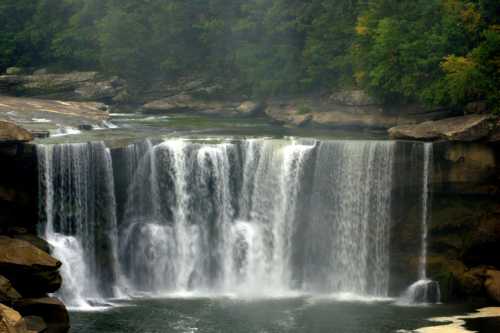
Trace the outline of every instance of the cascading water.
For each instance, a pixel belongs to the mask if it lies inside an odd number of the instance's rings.
[[[388,287],[388,250],[394,142],[334,141],[328,142],[254,139],[236,143],[199,143],[182,140],[170,140],[144,150],[142,155],[136,154],[136,147],[130,146],[125,153],[130,165],[135,165],[137,171],[130,180],[125,217],[121,227],[123,243],[121,247],[124,270],[137,291],[161,293],[178,292],[241,293],[262,295],[283,294],[293,291],[312,292],[346,292],[386,296]]]
[[[366,296],[387,296],[389,287],[389,250],[395,141],[335,141],[254,139],[238,141],[200,141],[171,139],[163,142],[144,141],[113,152],[113,158],[103,143],[48,145],[38,145],[41,178],[42,213],[46,218],[44,233],[63,262],[65,289],[60,294],[70,306],[85,306],[92,300],[117,296],[117,288],[131,294],[159,295],[180,293],[213,294],[231,294],[263,297],[301,293],[356,294]]]
[[[53,247],[54,254],[63,262],[62,273],[65,282],[62,289],[59,293],[69,307],[85,308],[106,298],[115,296],[117,262],[115,245],[117,242],[114,189],[111,157],[108,149],[101,143],[80,144],[37,145],[37,153],[39,161],[41,205],[40,214],[45,221],[42,233]]]
[[[421,252],[419,260],[419,266],[418,270],[419,280],[409,287],[400,299],[400,303],[404,304],[439,303],[441,298],[439,282],[430,280],[427,276],[427,260],[428,238],[429,206],[429,186],[432,175],[431,174],[433,147],[431,143],[425,143],[423,153],[422,187],[421,212],[421,226],[422,230],[421,235]]]

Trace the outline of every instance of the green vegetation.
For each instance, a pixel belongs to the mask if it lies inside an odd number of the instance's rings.
[[[194,74],[218,79],[234,91],[262,97],[298,93],[321,89],[362,88],[388,103],[415,102],[459,108],[472,101],[485,101],[492,111],[500,112],[500,2],[496,0],[335,0],[88,0],[0,0],[0,72],[11,66],[36,67],[49,67],[62,70],[75,69],[94,69],[119,75],[139,84],[146,84],[155,79],[169,79]]]

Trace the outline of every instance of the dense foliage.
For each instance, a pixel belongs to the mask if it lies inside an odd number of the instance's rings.
[[[500,111],[500,1],[493,0],[224,0],[0,0],[0,72],[11,66],[49,67],[63,69],[95,69],[117,74],[137,82],[147,82],[154,78],[173,78],[194,73],[221,79],[236,91],[262,96],[358,86],[371,92],[382,100],[393,103],[418,101],[430,105],[462,106],[471,101],[486,101],[492,110]]]

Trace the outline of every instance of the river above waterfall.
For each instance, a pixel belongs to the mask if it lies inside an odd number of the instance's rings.
[[[430,325],[428,318],[436,316],[446,316],[469,311],[470,307],[455,305],[442,305],[411,307],[396,306],[391,301],[346,301],[341,301],[332,297],[307,297],[259,300],[250,300],[230,298],[182,298],[139,300],[118,303],[122,306],[99,312],[73,312],[71,315],[74,332],[85,333],[101,332],[106,333],[138,332],[151,333],[222,333],[299,333],[375,333],[408,332],[421,327]]]

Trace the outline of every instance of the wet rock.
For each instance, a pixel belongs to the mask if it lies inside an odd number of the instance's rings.
[[[33,140],[33,137],[31,133],[25,129],[11,122],[4,121],[0,121],[0,142],[27,142]]]
[[[13,309],[6,306],[0,303],[0,333],[29,333],[29,332],[23,319],[19,313]]]
[[[417,125],[407,125],[397,126],[389,129],[389,134],[392,139],[434,140],[462,141],[466,142],[475,141],[487,138],[492,130],[493,122],[491,117],[487,115],[466,115],[468,116],[456,117],[434,121],[423,122]]]
[[[31,296],[36,296],[57,291],[61,287],[62,280],[58,270],[61,265],[60,262],[45,252],[25,241],[8,237],[0,236],[0,273],[10,280],[13,285],[24,297]]]
[[[14,308],[24,316],[36,316],[41,317],[47,326],[47,333],[64,333],[68,332],[70,327],[69,320],[69,316],[67,310],[62,302],[56,298],[48,297],[41,298],[23,299],[14,304]]]
[[[491,299],[498,303],[500,303],[500,271],[494,270],[487,270],[486,273],[486,280],[484,284],[485,287],[488,294]]]
[[[5,304],[10,304],[14,301],[20,300],[21,296],[18,292],[17,292],[8,279],[0,275],[0,302],[7,303]]]
[[[35,235],[26,233],[22,233],[20,234],[15,234],[10,236],[10,237],[28,242],[39,249],[49,254],[50,254],[52,250],[50,244],[45,240]]]

